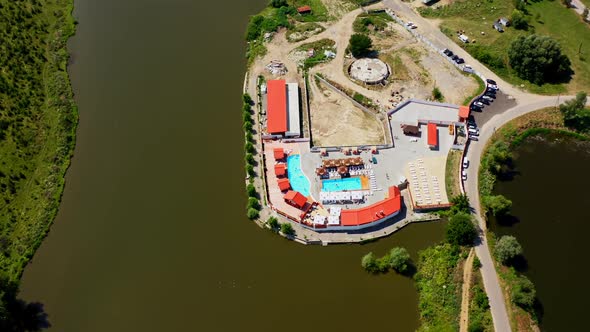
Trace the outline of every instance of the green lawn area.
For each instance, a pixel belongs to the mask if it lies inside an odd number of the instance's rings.
[[[492,28],[492,24],[498,17],[510,17],[514,7],[513,2],[504,0],[492,0],[483,2],[469,1],[456,2],[448,6],[443,6],[438,9],[420,9],[423,16],[442,19],[441,30],[469,52],[506,80],[516,85],[523,85],[532,92],[544,94],[573,93],[581,90],[590,91],[590,26],[582,21],[575,11],[568,9],[558,1],[548,1],[532,2],[525,7],[528,13],[527,17],[530,25],[528,31],[518,30],[512,27],[507,28],[504,33],[499,33]],[[517,36],[533,33],[550,36],[560,42],[564,52],[572,62],[572,69],[576,72],[569,84],[545,84],[541,86],[530,83],[519,78],[509,69],[508,63],[507,50],[510,44]],[[460,30],[464,30],[466,34],[473,43],[465,44],[458,42],[455,32]]]
[[[462,151],[456,150],[450,150],[447,157],[446,166],[446,172],[445,177],[446,189],[447,195],[449,199],[458,195],[461,194],[459,173],[461,161]]]

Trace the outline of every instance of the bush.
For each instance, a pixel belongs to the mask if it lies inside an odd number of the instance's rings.
[[[248,93],[244,93],[246,94],[243,94],[243,101],[244,105],[247,105],[249,109],[252,104],[253,106],[253,100]]]
[[[250,164],[248,164],[245,166],[245,170],[248,176],[253,177],[256,175],[254,171],[254,167]]]
[[[590,131],[590,111],[585,108],[587,97],[586,92],[579,92],[574,99],[567,101],[559,107],[560,111],[563,115],[564,119],[564,125],[568,127],[582,132],[586,132]]]
[[[512,24],[515,29],[525,30],[528,29],[528,22],[524,14],[524,13],[517,9],[515,9],[512,13],[511,20]]]
[[[519,255],[521,255],[523,251],[521,246],[518,242],[516,238],[513,236],[506,235],[501,237],[495,244],[494,253],[496,257],[501,263],[505,264]]]
[[[294,236],[295,235],[295,231],[290,223],[286,222],[288,223],[282,223],[280,226],[281,232],[286,235],[290,236]]]
[[[548,82],[556,82],[561,81],[567,76],[571,74],[571,63],[567,56],[563,54],[559,43],[553,39],[546,36],[530,35],[528,36],[519,36],[512,42],[508,50],[508,56],[510,65],[519,77],[539,85]]]
[[[375,273],[377,270],[377,260],[372,252],[369,252],[369,253],[363,256],[361,262],[361,266],[368,272]]]
[[[249,208],[247,211],[247,217],[251,220],[257,219],[259,216],[259,212],[258,210],[253,208]]]
[[[458,213],[451,217],[447,225],[446,232],[446,239],[450,244],[457,245],[472,245],[477,236],[477,231],[475,226],[470,215],[466,213]]]
[[[455,214],[459,212],[469,213],[470,211],[470,204],[468,196],[465,194],[460,194],[451,198],[451,203],[454,205],[451,207],[451,211],[454,215]]]
[[[354,57],[358,57],[366,55],[371,51],[372,43],[371,38],[364,34],[358,33],[354,34],[350,37],[348,50],[351,52]]]
[[[512,292],[511,297],[512,302],[525,309],[531,309],[535,301],[536,295],[536,291],[534,285],[527,277],[520,275],[512,288]]]
[[[434,87],[433,91],[432,92],[432,98],[437,101],[442,102],[444,99],[444,97],[438,87]]]
[[[502,195],[488,195],[483,197],[483,203],[489,213],[490,212],[493,216],[499,217],[500,216],[504,216],[508,214],[512,206],[512,202]]]
[[[243,127],[244,131],[249,132],[253,129],[253,123],[251,122],[244,122]]]
[[[245,151],[248,153],[255,153],[256,151],[255,147],[254,146],[251,142],[246,142],[245,147]]]
[[[247,164],[254,165],[255,161],[255,159],[252,153],[247,153],[245,156],[245,161]]]
[[[288,6],[287,0],[271,0],[269,5],[275,8],[279,8],[284,6]]]
[[[408,252],[405,248],[399,247],[391,249],[388,259],[389,261],[389,267],[399,273],[404,273],[408,271],[410,263],[410,256]]]
[[[473,268],[476,270],[481,268],[482,267],[482,263],[481,262],[477,256],[475,256],[474,259],[473,264]]]

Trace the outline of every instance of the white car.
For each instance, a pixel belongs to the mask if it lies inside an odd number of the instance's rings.
[[[474,105],[479,107],[482,108],[485,106],[483,103],[477,101],[477,102],[472,103],[474,104]]]
[[[464,169],[462,172],[462,179],[463,181],[467,180],[467,173]]]
[[[462,162],[463,168],[468,168],[469,166],[469,160],[465,157],[463,160],[463,164]]]
[[[495,101],[494,100],[493,98],[486,95],[485,95],[480,98],[482,98],[487,100],[491,102]]]
[[[498,86],[493,84],[487,84],[487,88],[495,90],[499,90]]]

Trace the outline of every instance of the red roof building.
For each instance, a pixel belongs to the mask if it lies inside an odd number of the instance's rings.
[[[342,226],[358,226],[368,224],[390,216],[395,215],[401,210],[401,196],[398,187],[391,187],[389,190],[389,197],[384,200],[366,207],[358,209],[342,210],[340,220]]]
[[[289,179],[287,178],[281,178],[283,179],[279,179],[277,183],[278,183],[279,188],[281,191],[285,191],[291,188]]]
[[[281,176],[285,176],[286,172],[286,165],[283,163],[279,163],[274,166],[275,175],[278,177]]]
[[[287,130],[287,92],[285,80],[269,80],[267,83],[267,130],[269,134],[276,134],[285,133]]]
[[[438,132],[436,124],[432,123],[428,123],[427,130],[428,128],[428,136],[427,140],[428,142],[428,146],[433,147],[439,146],[438,145]]]
[[[463,119],[467,119],[469,116],[470,110],[468,106],[460,106],[459,109],[459,116],[460,120]]]
[[[308,5],[307,5],[297,8],[297,10],[299,14],[310,13],[312,10],[310,6]]]
[[[280,161],[278,160],[283,160],[285,158],[285,154],[283,149],[281,148],[275,148],[273,151],[274,156],[275,160]]]
[[[285,201],[289,204],[294,206],[300,209],[304,207],[307,202],[307,198],[297,191],[288,191],[283,197]]]

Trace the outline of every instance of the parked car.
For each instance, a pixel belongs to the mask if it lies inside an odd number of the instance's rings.
[[[467,173],[464,169],[462,172],[462,179],[463,181],[467,180]]]
[[[490,105],[490,101],[486,100],[488,99],[479,98],[478,101],[479,102],[485,105]]]
[[[468,136],[470,140],[477,141],[478,141],[478,136],[472,135],[470,135]]]
[[[454,56],[451,56],[451,60],[455,61],[460,58],[456,55],[452,55]]]
[[[487,86],[488,89],[492,89],[496,91],[496,90],[500,90],[499,89],[497,85],[489,84]]]
[[[444,53],[449,57],[452,57],[454,54],[452,51],[448,50],[448,53]]]
[[[495,91],[494,92],[490,92],[493,90],[489,91],[486,91],[484,95],[490,97],[494,99],[497,97]]]
[[[479,129],[475,128],[469,128],[468,131],[469,135],[472,136],[479,136]]]
[[[468,158],[464,157],[466,158],[463,158],[463,168],[468,168],[469,166],[469,162]]]
[[[465,62],[463,58],[458,58],[458,59],[454,61],[458,64],[463,64]]]
[[[494,100],[495,99],[487,95],[483,95],[481,98],[485,100],[489,100],[487,101],[493,102]]]
[[[484,104],[478,101],[475,101],[473,104],[478,107],[483,108],[484,106]]]
[[[481,112],[482,110],[482,108],[475,105],[471,105],[470,108],[471,111],[477,112]]]
[[[444,54],[447,56],[449,56],[453,54],[449,49],[444,49],[443,51],[443,55]]]
[[[497,85],[496,81],[495,81],[491,79],[486,79],[486,82],[489,84]]]

